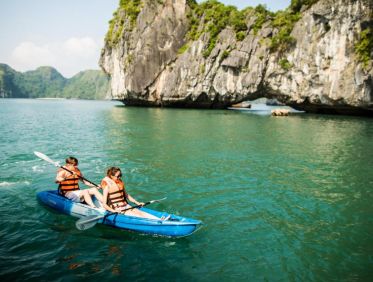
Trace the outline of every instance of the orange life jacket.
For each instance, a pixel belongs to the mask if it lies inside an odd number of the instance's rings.
[[[79,169],[77,168],[75,168],[70,170],[76,173],[73,175],[68,176],[65,180],[61,181],[59,184],[58,191],[59,189],[60,194],[64,195],[68,192],[72,191],[79,190],[79,176],[81,176],[81,173]]]
[[[126,206],[128,204],[126,198],[127,200],[127,194],[125,190],[124,183],[120,180],[115,181],[108,177],[105,177],[102,182],[102,186],[106,186],[109,190],[108,194],[107,203],[110,207],[114,209],[120,207]]]

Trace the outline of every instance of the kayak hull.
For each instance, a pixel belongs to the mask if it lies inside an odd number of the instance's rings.
[[[147,234],[172,237],[181,237],[190,235],[194,232],[201,226],[202,222],[197,220],[157,211],[143,207],[141,210],[157,217],[170,216],[170,220],[165,220],[149,219],[125,215],[119,214],[111,214],[100,220],[97,222],[99,223],[113,227],[137,232]],[[98,216],[107,214],[108,212],[101,209],[94,209],[85,204],[73,202],[57,193],[57,191],[43,191],[38,193],[37,194],[37,199],[43,204],[61,213],[80,218],[93,215],[97,215]]]

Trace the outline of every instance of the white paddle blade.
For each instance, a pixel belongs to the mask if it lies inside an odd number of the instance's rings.
[[[54,161],[44,154],[40,152],[34,151],[34,154],[41,159],[42,159],[56,166],[59,166],[59,163],[58,162],[54,162]]]
[[[164,197],[164,198],[156,200],[149,201],[151,202],[149,203],[159,202],[164,200],[168,198],[166,197]]]
[[[93,221],[88,223],[79,223],[77,220],[76,224],[75,224],[77,229],[83,231],[88,229],[91,228],[96,225],[97,221]]]
[[[96,225],[97,222],[105,216],[90,215],[90,216],[80,218],[75,224],[77,229],[82,231],[91,228]]]

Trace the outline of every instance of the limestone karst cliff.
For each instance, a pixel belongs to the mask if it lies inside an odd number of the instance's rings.
[[[111,85],[113,98],[123,101],[126,105],[209,108],[222,108],[241,101],[262,97],[275,98],[289,105],[312,112],[373,115],[373,68],[372,59],[373,13],[372,0],[309,0],[304,4],[274,14],[267,11],[262,7],[250,8],[240,11],[214,1],[209,1],[198,5],[192,0],[132,0],[122,1],[111,22],[100,60],[101,68],[111,76]]]

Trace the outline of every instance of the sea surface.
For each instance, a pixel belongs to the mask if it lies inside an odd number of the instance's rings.
[[[202,110],[124,107],[120,102],[65,100],[24,100],[0,99],[0,281],[182,281],[373,281],[373,119],[358,117],[301,114],[284,117],[225,110]],[[98,184],[108,167],[114,165],[122,168],[128,192],[140,202],[164,197],[168,199],[148,207],[202,220],[204,224],[202,228],[190,236],[178,239],[141,235],[98,225],[84,232],[75,228],[76,218],[54,212],[37,203],[36,192],[58,188],[54,182],[56,167],[35,157],[33,151],[39,151],[62,163],[67,156],[72,155],[78,158],[85,177]]]

